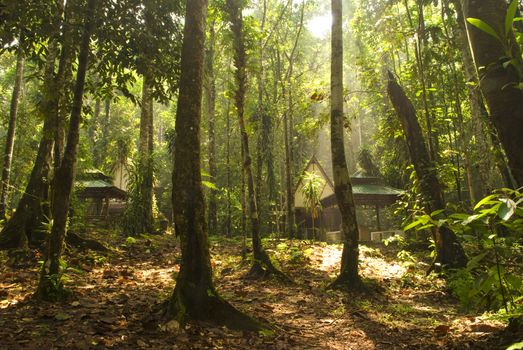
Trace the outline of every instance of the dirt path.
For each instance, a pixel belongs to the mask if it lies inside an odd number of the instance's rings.
[[[350,295],[335,291],[325,291],[326,284],[335,276],[341,251],[340,246],[290,242],[271,242],[270,251],[297,284],[284,285],[277,281],[252,281],[241,278],[250,267],[239,258],[239,245],[234,242],[214,242],[212,248],[217,286],[222,295],[240,309],[275,326],[274,334],[259,334],[234,331],[223,328],[190,324],[184,330],[176,329],[176,324],[160,324],[153,314],[168,297],[173,288],[179,253],[170,236],[138,240],[134,242],[114,242],[115,251],[106,257],[94,253],[69,252],[68,285],[73,292],[69,301],[59,304],[37,304],[30,297],[36,283],[37,273],[34,262],[19,270],[6,266],[4,254],[0,262],[0,349],[301,349],[504,349],[508,340],[495,336],[504,325],[457,312],[458,306],[445,292],[441,281],[423,276],[424,265],[407,257],[398,263],[395,252],[389,250],[386,256],[377,249],[362,247],[362,274],[368,279],[369,291]]]

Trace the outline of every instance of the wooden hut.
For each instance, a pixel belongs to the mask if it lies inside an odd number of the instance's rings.
[[[403,191],[385,185],[379,177],[367,176],[364,172],[360,171],[351,176],[351,180],[359,227],[361,241],[379,240],[399,232],[395,228],[390,226],[383,216],[384,209],[398,200]],[[313,156],[305,168],[303,174],[313,173],[322,179],[322,188],[318,191],[321,208],[318,217],[313,219],[309,209],[306,204],[306,199],[303,193],[303,175],[298,183],[295,194],[296,222],[304,237],[332,241],[341,241],[341,214],[338,208],[332,180],[315,156]]]
[[[127,192],[114,185],[112,179],[99,170],[88,170],[79,175],[75,185],[76,196],[86,204],[86,214],[87,218],[98,219],[106,219],[113,216],[118,216],[122,214],[124,209],[125,203],[127,196]]]

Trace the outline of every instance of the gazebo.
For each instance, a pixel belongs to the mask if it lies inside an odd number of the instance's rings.
[[[304,237],[324,239],[330,241],[337,241],[341,240],[340,228],[341,224],[341,214],[338,208],[337,201],[334,191],[334,185],[330,177],[314,155],[304,169],[303,174],[312,173],[322,179],[322,187],[318,192],[321,209],[317,218],[313,218],[306,205],[306,199],[303,193],[303,175],[298,183],[295,193],[296,222]],[[384,209],[397,201],[402,192],[401,190],[385,185],[380,178],[373,176],[367,176],[362,170],[351,175],[351,180],[359,227],[361,241],[369,241],[374,239],[381,239],[389,233],[397,231],[385,220],[382,214]]]

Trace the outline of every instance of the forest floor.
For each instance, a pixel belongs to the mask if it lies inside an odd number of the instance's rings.
[[[32,297],[38,278],[38,254],[30,261],[13,266],[6,253],[0,253],[0,349],[268,349],[502,349],[519,340],[517,335],[503,333],[504,325],[480,315],[460,313],[458,304],[447,292],[442,280],[424,274],[429,265],[404,252],[398,256],[398,248],[377,245],[373,247],[361,246],[361,275],[365,277],[368,291],[350,294],[324,290],[338,270],[342,246],[304,241],[266,240],[267,250],[279,265],[296,283],[286,284],[272,279],[257,281],[243,279],[250,265],[241,259],[239,240],[210,239],[216,283],[219,293],[239,309],[273,326],[274,332],[255,333],[230,330],[223,327],[191,323],[181,330],[174,324],[159,324],[154,313],[173,291],[180,253],[173,236],[148,236],[137,239],[127,239],[107,231],[89,233],[112,248],[108,253],[67,250],[65,280],[72,293],[68,301],[56,304],[36,302]]]

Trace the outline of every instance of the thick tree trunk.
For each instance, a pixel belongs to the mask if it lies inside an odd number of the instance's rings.
[[[331,55],[331,152],[335,192],[342,219],[342,226],[343,248],[340,274],[330,287],[357,288],[361,283],[358,272],[358,266],[359,250],[358,246],[359,234],[352,188],[346,160],[344,144],[344,123],[343,100],[343,44],[342,21],[342,0],[331,0],[332,21]]]
[[[475,164],[475,171],[481,179],[480,183],[475,184],[477,199],[482,198],[488,188],[494,186],[489,181],[487,174],[491,173],[492,163],[497,166],[505,187],[512,187],[512,180],[506,162],[504,154],[500,151],[494,152],[490,152],[491,144],[499,150],[502,149],[498,137],[493,128],[492,122],[489,118],[484,103],[483,97],[479,87],[479,80],[476,68],[475,68],[467,37],[466,24],[463,14],[461,0],[452,0],[457,16],[457,20],[458,26],[456,36],[462,53],[463,61],[464,74],[467,81],[467,89],[472,121],[472,133],[476,141],[475,147],[477,156],[470,162]]]
[[[261,328],[259,324],[238,311],[217,294],[212,281],[212,275],[207,228],[205,221],[205,208],[200,169],[200,135],[205,29],[205,22],[207,7],[207,0],[187,0],[186,5],[185,25],[181,59],[180,89],[176,117],[175,163],[173,175],[173,200],[175,227],[181,241],[182,261],[175,288],[166,313],[183,324],[188,319],[206,320],[225,325],[231,328],[239,328],[257,330]]]
[[[420,191],[426,202],[426,207],[427,215],[437,210],[445,208],[441,186],[435,172],[435,167],[429,156],[427,148],[423,139],[421,128],[418,122],[415,110],[412,104],[401,87],[396,81],[393,75],[389,71],[388,94],[402,126],[405,136],[410,156],[420,183]],[[444,266],[451,268],[458,268],[463,267],[467,264],[467,259],[463,249],[454,233],[444,226],[439,229],[434,228],[433,233],[437,253],[436,262]]]
[[[210,181],[216,184],[217,178],[216,145],[215,121],[216,119],[216,79],[214,71],[215,39],[215,23],[213,22],[210,28],[210,32],[209,45],[206,56],[206,67],[207,73],[206,90],[206,106],[208,122],[208,161]],[[216,192],[214,189],[210,189],[209,193],[208,208],[208,222],[210,234],[217,234],[218,230],[217,213],[217,205],[218,207]]]
[[[272,274],[283,279],[289,280],[282,272],[275,268],[262,246],[260,234],[260,222],[256,199],[256,192],[254,186],[254,179],[252,171],[252,162],[249,147],[249,140],[245,123],[244,112],[245,95],[247,86],[246,63],[246,52],[244,40],[242,12],[241,11],[240,0],[227,0],[226,5],[230,18],[233,35],[234,49],[234,64],[236,68],[235,72],[237,88],[235,92],[235,103],[238,115],[243,155],[243,169],[246,182],[249,212],[249,220],[251,225],[254,262],[249,275],[253,277],[263,277],[268,274]]]
[[[45,73],[45,78],[43,84],[44,98],[39,111],[44,118],[44,122],[41,140],[39,144],[35,161],[28,183],[13,215],[4,227],[0,235],[0,249],[27,248],[30,242],[37,240],[38,230],[45,218],[48,209],[44,203],[48,195],[50,169],[51,167],[51,157],[53,145],[54,127],[53,119],[57,111],[55,101],[56,94],[54,80],[55,61],[57,56],[58,49],[56,40],[52,40],[49,45]]]
[[[3,165],[2,176],[0,186],[1,190],[0,197],[0,218],[4,220],[8,202],[7,197],[10,180],[11,167],[15,138],[15,133],[17,120],[18,108],[23,81],[24,71],[24,54],[22,46],[22,38],[20,38],[20,42],[17,51],[17,58],[15,80],[11,98],[9,122],[6,138],[5,148],[3,156]]]
[[[61,298],[63,287],[61,283],[60,259],[62,254],[67,227],[67,221],[70,203],[70,197],[73,187],[79,138],[85,80],[88,62],[91,32],[94,24],[94,11],[96,4],[96,0],[89,0],[84,14],[85,24],[80,46],[78,66],[72,107],[67,138],[67,143],[61,163],[55,174],[55,181],[61,185],[55,187],[53,193],[52,207],[53,223],[41,272],[37,293],[38,297],[45,300],[56,300]]]
[[[494,28],[500,35],[502,42],[471,25],[467,25],[468,36],[474,59],[480,73],[480,86],[487,103],[492,121],[497,131],[508,160],[508,164],[517,186],[523,186],[523,138],[523,91],[518,87],[523,78],[523,63],[520,50],[511,31],[505,36],[505,17],[507,10],[507,3],[503,0],[484,1],[480,0],[464,0],[463,7],[465,18],[479,18]],[[514,60],[515,64],[504,65],[508,55]]]

